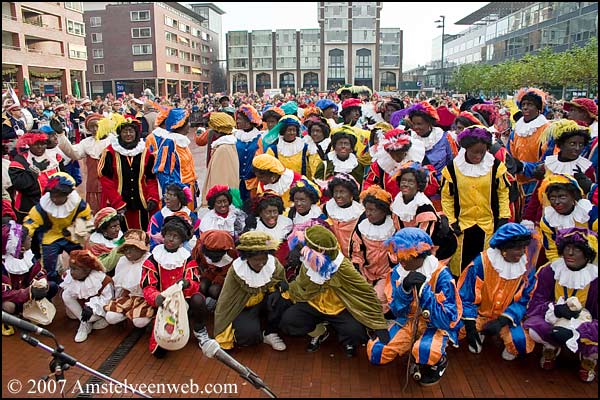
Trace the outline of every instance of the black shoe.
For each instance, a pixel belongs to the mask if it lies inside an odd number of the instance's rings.
[[[312,338],[307,346],[306,351],[309,352],[313,352],[317,351],[320,347],[320,344],[324,342],[329,336],[329,331],[326,330],[325,333],[321,334],[320,336],[314,337]]]
[[[167,350],[159,346],[158,346],[154,352],[152,353],[154,357],[158,359],[162,359],[166,356],[167,352]]]
[[[437,384],[441,378],[447,368],[448,362],[447,358],[444,355],[441,360],[437,364],[433,366],[425,365],[421,364],[420,366],[421,376],[421,380],[418,382],[423,386],[431,386]]]
[[[350,358],[355,356],[356,350],[356,346],[349,344],[345,345],[344,346],[344,351],[346,355],[346,356]]]

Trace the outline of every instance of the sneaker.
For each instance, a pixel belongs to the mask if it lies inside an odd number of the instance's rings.
[[[584,382],[588,383],[593,382],[596,376],[596,372],[595,369],[597,364],[597,360],[592,359],[588,358],[582,358],[581,360],[578,374],[580,379]]]
[[[544,346],[543,351],[542,357],[540,360],[540,365],[542,369],[547,370],[553,370],[556,366],[556,357],[561,353],[561,348],[548,347]]]
[[[197,331],[195,330],[193,331],[194,335],[198,341],[200,346],[207,341],[210,340],[206,327],[203,327],[201,330]]]
[[[207,308],[209,312],[214,312],[216,308],[217,302],[217,300],[211,297],[206,297],[205,301]]]
[[[346,356],[350,358],[355,356],[356,350],[356,346],[351,344],[346,344],[348,345],[344,345],[344,351],[346,355]]]
[[[319,336],[311,338],[311,339],[306,349],[307,352],[313,352],[317,351],[320,347],[320,345],[330,336],[329,331],[326,330],[325,333],[324,333]]]
[[[82,321],[79,327],[76,335],[74,339],[75,342],[79,343],[83,342],[87,339],[93,328],[91,323]]]
[[[3,323],[2,326],[2,336],[10,336],[15,334],[13,326]]]
[[[167,350],[159,346],[158,346],[153,353],[152,353],[154,357],[158,359],[162,359],[166,356],[167,352]]]
[[[501,355],[504,360],[508,361],[512,361],[517,358],[517,355],[513,354],[508,351],[506,347],[505,347]]]
[[[95,330],[99,330],[104,329],[109,326],[108,320],[107,322],[105,318],[102,318],[92,323],[92,329]]]
[[[273,333],[266,335],[265,336],[263,331],[263,342],[267,344],[271,345],[272,348],[277,351],[282,351],[286,350],[286,346],[282,339],[279,337],[277,333]]]
[[[443,375],[448,364],[447,356],[443,356],[438,363],[433,366],[425,365],[420,365],[421,376],[421,380],[418,382],[423,386],[431,386],[437,384]]]

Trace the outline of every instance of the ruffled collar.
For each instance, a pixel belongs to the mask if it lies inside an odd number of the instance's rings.
[[[500,250],[491,247],[487,249],[486,253],[494,270],[499,274],[501,278],[508,280],[516,279],[520,277],[525,273],[527,266],[527,256],[524,254],[518,262],[512,263],[506,261],[502,255]]]
[[[140,139],[136,146],[132,149],[126,149],[121,146],[118,141],[118,136],[110,136],[110,143],[114,150],[121,155],[126,156],[136,156],[142,153],[145,149],[145,144],[144,139]]]
[[[175,132],[171,132],[162,128],[158,127],[152,132],[155,137],[163,138],[172,140],[177,146],[182,147],[188,147],[191,142],[189,138],[186,136]]]
[[[278,155],[288,157],[294,156],[302,151],[305,144],[301,138],[296,137],[294,141],[290,143],[286,142],[281,136],[277,143],[277,147]]]
[[[95,137],[89,137],[84,139],[80,143],[81,147],[85,150],[86,154],[94,159],[99,160],[104,150],[108,145],[110,141],[110,137],[106,137],[98,141]],[[114,136],[112,133],[110,136]]]
[[[241,130],[238,129],[234,131],[234,135],[237,139],[238,140],[244,143],[246,143],[251,142],[261,134],[261,130],[260,132],[256,127],[250,131],[248,132]]]
[[[91,234],[89,240],[91,243],[103,245],[111,249],[116,247],[118,246],[117,242],[123,236],[123,232],[119,231],[118,237],[116,239],[112,240],[106,238],[103,234],[99,232],[95,232]]]
[[[183,266],[189,257],[191,253],[186,249],[182,246],[175,252],[169,252],[165,249],[164,244],[160,244],[152,250],[152,254],[157,262],[161,268],[168,270],[173,270]]]
[[[214,209],[210,211],[202,217],[199,228],[200,232],[204,232],[213,229],[219,230],[223,230],[229,232],[233,232],[236,219],[237,218],[235,208],[233,205],[230,205],[228,213],[226,217],[222,217],[217,214]]]
[[[286,169],[277,182],[270,184],[264,185],[265,190],[273,190],[276,194],[282,195],[289,190],[293,182],[294,176],[294,171],[286,168]]]
[[[92,270],[88,276],[82,281],[74,279],[71,275],[71,271],[67,270],[66,274],[63,281],[60,286],[69,297],[74,297],[78,299],[87,299],[98,294],[106,275],[103,271]]]
[[[232,135],[224,135],[226,136],[221,136],[221,137],[212,142],[211,147],[212,149],[216,149],[218,147],[222,145],[235,145],[237,141],[236,137]]]
[[[31,268],[34,264],[33,259],[34,256],[32,250],[28,250],[24,253],[23,258],[16,258],[11,255],[3,255],[2,257],[3,265],[7,272],[11,274],[20,275],[27,273]]]
[[[164,219],[174,214],[174,211],[171,210],[166,206],[161,209],[161,213]],[[190,215],[191,211],[187,206],[183,206],[181,209],[176,211],[177,212],[183,212],[187,214],[188,215]]]
[[[391,209],[393,213],[397,215],[401,221],[407,222],[411,221],[415,218],[417,209],[421,206],[427,204],[433,205],[431,201],[423,192],[417,192],[413,199],[409,203],[405,203],[403,198],[402,193],[398,193],[394,201],[391,205]]]
[[[251,288],[258,288],[267,285],[271,280],[276,268],[275,259],[272,255],[269,255],[266,263],[258,273],[251,269],[246,260],[242,260],[241,258],[234,259],[232,266],[237,275]]]
[[[348,207],[343,208],[337,205],[334,199],[330,199],[326,204],[326,207],[328,216],[335,220],[342,222],[346,222],[358,219],[364,211],[364,207],[359,203],[355,201]]]
[[[592,165],[591,161],[581,156],[580,156],[575,160],[568,162],[563,162],[558,159],[558,155],[547,156],[544,163],[547,169],[554,174],[565,174],[572,175],[579,169],[583,172],[587,171]]]
[[[214,266],[218,268],[222,268],[232,263],[233,259],[230,255],[226,253],[219,261],[215,262],[206,257],[205,257],[207,264]]]
[[[55,204],[50,198],[50,193],[46,193],[41,197],[40,202],[42,209],[55,218],[64,218],[70,215],[71,212],[77,207],[78,207],[81,201],[81,198],[77,190],[73,190],[68,196],[66,202],[60,206]]]
[[[142,265],[146,259],[151,255],[147,251],[140,259],[132,263],[123,255],[119,260],[115,268],[115,275],[113,279],[116,288],[121,288],[129,291],[134,295],[143,295],[140,286],[142,271]]]
[[[383,241],[388,239],[394,234],[395,230],[394,224],[392,218],[387,215],[382,225],[375,225],[370,222],[367,218],[363,219],[358,225],[358,229],[365,238],[369,240],[376,241]]]
[[[439,260],[433,255],[429,255],[431,256],[426,257],[424,261],[422,266],[415,271],[422,273],[426,278],[426,282],[430,282],[429,281],[433,273],[439,266]],[[400,262],[396,268],[396,271],[399,277],[398,284],[401,284],[403,280],[408,274],[410,271],[405,270]]]
[[[411,128],[411,134],[413,139],[412,142],[421,142],[424,146],[426,151],[431,150],[444,136],[444,132],[441,128],[437,127],[433,127],[432,131],[428,137],[422,137],[415,132]]]
[[[591,202],[586,199],[581,199],[576,204],[572,212],[567,215],[560,214],[552,206],[546,206],[544,209],[544,217],[550,226],[556,229],[573,228],[577,223],[584,224],[590,219],[589,213],[593,207]]]
[[[309,265],[303,257],[301,257],[302,263],[306,270],[306,273],[309,279],[315,284],[322,285],[331,278],[331,277],[339,268],[344,259],[343,252],[339,251],[336,257],[332,262],[333,267],[330,273],[330,277],[326,278],[322,276]]]
[[[332,151],[327,154],[328,159],[333,163],[334,169],[334,173],[351,173],[358,165],[358,161],[356,156],[352,153],[350,153],[348,158],[343,161],[338,158],[335,152],[336,151]]]
[[[515,125],[514,130],[515,134],[521,137],[528,137],[532,135],[538,128],[542,126],[548,122],[543,114],[539,114],[535,119],[525,123],[524,117],[520,118]]]
[[[286,238],[291,231],[293,227],[293,223],[291,219],[280,214],[277,219],[276,225],[272,228],[267,227],[261,220],[260,217],[257,217],[257,223],[256,230],[259,231],[268,233],[272,236],[277,240],[282,241]]]
[[[309,155],[318,154],[317,145],[309,134],[303,138],[304,142],[308,145],[308,151]],[[322,141],[318,143],[318,145],[321,149],[323,152],[327,152],[328,149],[331,142],[331,138],[327,137],[322,140]]]
[[[466,157],[466,149],[461,148],[458,153],[454,161],[455,165],[463,175],[470,177],[479,177],[487,175],[493,167],[495,158],[495,157],[487,151],[482,160],[479,164],[471,164],[467,162]]]
[[[561,257],[551,263],[551,267],[554,271],[555,279],[560,285],[570,289],[583,289],[598,277],[598,266],[594,264],[588,263],[585,267],[578,271],[573,271],[568,268],[563,258]]]
[[[313,204],[310,209],[309,212],[305,215],[300,215],[297,211],[292,221],[294,225],[301,224],[311,220],[319,218],[322,214],[322,211],[320,207],[315,204]]]

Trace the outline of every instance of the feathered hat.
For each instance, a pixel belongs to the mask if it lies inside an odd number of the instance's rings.
[[[441,119],[440,118],[437,111],[431,104],[426,101],[421,102],[417,103],[410,107],[402,110],[397,111],[391,115],[394,116],[395,114],[395,119],[401,120],[408,116],[410,119],[415,113],[420,112],[424,113],[428,115],[437,122]]]
[[[385,245],[388,246],[388,251],[396,256],[401,261],[420,256],[421,255],[427,252],[431,252],[434,246],[431,238],[427,233],[420,229],[411,227],[398,230],[390,239],[385,241]]]
[[[568,132],[579,131],[587,133],[588,140],[590,138],[591,134],[589,127],[581,126],[575,121],[567,119],[559,119],[561,120],[554,121],[543,131],[542,136],[540,140],[544,143],[548,142],[552,138],[555,142],[563,135]]]
[[[385,150],[389,151],[408,150],[411,145],[411,139],[409,134],[405,131],[401,129],[396,128],[388,131],[385,133],[383,138],[379,144],[382,145]]]
[[[572,227],[574,228],[558,229],[556,236],[556,244],[558,248],[562,248],[565,243],[576,243],[581,244],[587,247],[592,250],[597,257],[598,251],[598,240],[597,233],[591,230],[584,228],[576,227]]]
[[[89,269],[98,271],[105,272],[105,268],[96,256],[89,250],[73,250],[69,255],[69,265],[84,269]]]
[[[239,107],[235,114],[235,118],[237,119],[237,117],[240,113],[246,117],[250,122],[251,123],[258,127],[262,124],[262,120],[257,111],[253,106],[248,104],[244,104]]]
[[[540,112],[544,112],[546,110],[547,100],[547,94],[541,90],[537,88],[531,87],[532,88],[522,87],[517,93],[514,98],[519,109],[521,109],[521,104],[524,97],[528,97],[535,102],[537,107]]]

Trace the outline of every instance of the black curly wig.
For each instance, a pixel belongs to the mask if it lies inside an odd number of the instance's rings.
[[[345,179],[339,178],[337,173],[333,178],[329,181],[327,189],[329,197],[333,197],[333,193],[335,186],[341,185],[349,190],[352,194],[353,200],[359,201],[359,189],[357,185],[352,181]],[[347,175],[349,174],[344,174]]]
[[[165,218],[164,223],[161,229],[161,234],[164,238],[167,232],[175,232],[181,236],[183,243],[191,239],[193,235],[193,228],[186,220],[181,217],[176,215],[173,215]]]
[[[403,168],[397,176],[396,180],[399,187],[402,176],[408,173],[414,174],[417,184],[417,188],[419,192],[424,192],[428,182],[428,176],[426,172],[422,169],[408,168]]]

